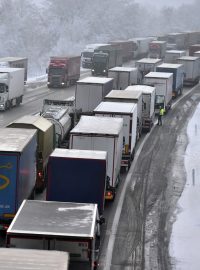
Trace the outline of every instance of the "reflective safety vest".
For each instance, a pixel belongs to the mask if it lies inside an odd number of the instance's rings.
[[[162,107],[159,111],[159,115],[162,116],[164,115],[164,109]]]

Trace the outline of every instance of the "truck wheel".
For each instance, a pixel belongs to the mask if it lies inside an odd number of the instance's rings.
[[[6,107],[5,105],[7,111],[8,110],[9,110],[11,106],[11,105],[10,101],[6,101]]]
[[[19,106],[21,102],[19,101],[21,101],[21,97],[17,97],[16,100],[16,106]]]

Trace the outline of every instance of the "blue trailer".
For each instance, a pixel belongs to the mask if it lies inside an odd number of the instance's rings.
[[[156,72],[160,72],[173,73],[173,80],[172,93],[172,97],[175,98],[179,95],[183,94],[182,93],[184,77],[184,68],[183,64],[172,64],[164,63],[156,67]]]
[[[24,199],[30,198],[34,194],[34,190],[36,179],[36,160],[37,138],[37,130],[21,129],[5,128],[1,128],[0,131],[0,230],[6,230],[14,217],[17,211]]]
[[[104,208],[105,190],[106,186],[107,166],[107,153],[103,151],[98,151],[66,149],[60,149],[56,148],[49,158],[48,165],[47,195],[46,197],[47,201],[73,202],[82,203],[96,203],[98,206],[99,214],[102,215]]]

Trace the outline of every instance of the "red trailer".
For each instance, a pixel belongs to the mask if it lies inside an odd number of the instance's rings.
[[[78,79],[79,81],[80,75],[80,70],[81,56],[75,56],[71,57],[51,57],[47,71],[48,75],[48,80],[47,84],[49,88],[52,87],[65,87],[69,85],[75,84]]]

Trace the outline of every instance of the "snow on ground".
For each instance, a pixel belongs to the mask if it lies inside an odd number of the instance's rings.
[[[185,167],[187,174],[187,181],[182,195],[179,200],[178,205],[178,210],[177,219],[173,226],[171,239],[170,246],[170,255],[173,259],[174,263],[173,269],[180,270],[200,270],[200,257],[199,253],[200,247],[200,103],[188,125],[187,131],[189,142],[186,150],[185,157]]]

